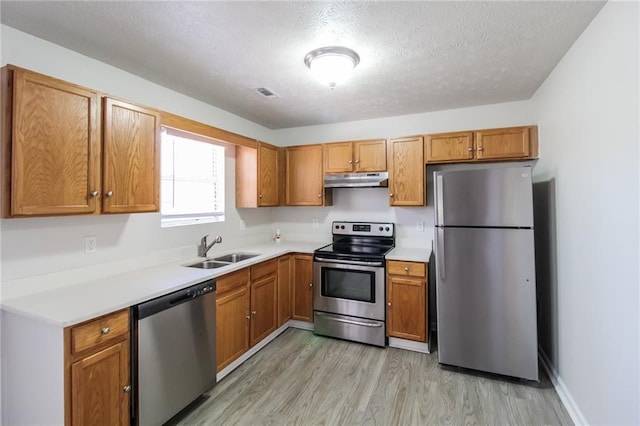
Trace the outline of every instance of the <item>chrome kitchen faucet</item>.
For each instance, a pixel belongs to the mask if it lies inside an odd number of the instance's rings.
[[[222,242],[222,238],[221,236],[217,236],[208,246],[207,243],[207,237],[209,236],[208,234],[203,237],[202,238],[198,247],[198,256],[201,257],[205,257],[207,256],[207,252],[217,243],[221,243]]]

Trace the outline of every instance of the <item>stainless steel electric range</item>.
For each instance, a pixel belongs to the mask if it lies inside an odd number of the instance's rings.
[[[386,346],[385,313],[385,292],[386,286],[385,255],[395,247],[395,227],[393,223],[333,222],[332,227],[333,242],[314,251],[314,333],[380,346]]]

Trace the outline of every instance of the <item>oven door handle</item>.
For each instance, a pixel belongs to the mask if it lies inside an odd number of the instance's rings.
[[[384,262],[377,262],[355,261],[348,260],[332,259],[318,257],[315,257],[316,262],[317,261],[333,263],[352,265],[371,266],[375,266],[380,267],[384,266]]]
[[[359,321],[347,319],[339,318],[326,314],[319,312],[315,312],[316,315],[324,317],[329,320],[337,322],[340,322],[349,324],[362,326],[374,328],[379,328],[383,326],[383,324],[378,322],[369,322]]]

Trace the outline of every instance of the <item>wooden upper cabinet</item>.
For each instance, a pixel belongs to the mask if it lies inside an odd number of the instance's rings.
[[[492,129],[479,131],[475,132],[477,157],[479,160],[498,159],[521,158],[532,157],[530,131],[530,127],[516,127],[514,128]],[[536,134],[535,149],[535,156],[537,156],[537,131],[533,130]]]
[[[465,162],[470,161],[489,161],[538,158],[538,137],[537,126],[503,128],[461,132],[425,135],[425,163]]]
[[[449,133],[429,135],[425,135],[425,162],[444,162],[469,160],[474,158],[474,145],[473,132],[459,132],[457,133]]]
[[[2,69],[3,121],[2,153],[3,157],[2,183],[3,217],[95,213],[98,207],[96,195],[100,192],[99,174],[100,148],[98,125],[98,94],[88,89],[25,70],[6,67]]]
[[[159,178],[160,114],[156,111],[140,107],[133,104],[105,97],[103,109],[104,114],[103,167],[103,213],[114,213],[154,212],[159,210]]]
[[[279,205],[280,191],[280,169],[284,167],[277,147],[259,141],[256,148],[236,146],[236,207],[240,208],[251,207],[266,207]]]
[[[291,206],[316,206],[331,205],[331,191],[325,192],[323,186],[323,149],[322,145],[317,144],[315,145],[294,146],[286,148],[286,176],[285,180],[286,194],[286,205]]]
[[[323,145],[324,153],[324,173],[373,172],[385,171],[387,169],[386,158],[386,140],[382,139],[376,140],[368,140],[349,142],[329,143]]]
[[[388,187],[390,202],[390,206],[423,206],[425,203],[425,184],[424,180],[425,176],[425,167],[423,151],[424,149],[422,137],[410,137],[406,138],[390,139],[388,145],[388,154],[389,182]]]

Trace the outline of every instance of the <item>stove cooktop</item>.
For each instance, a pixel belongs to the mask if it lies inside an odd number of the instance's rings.
[[[383,259],[386,254],[394,248],[395,244],[395,228],[393,223],[344,222],[333,222],[332,226],[333,242],[325,246],[315,250],[315,254],[329,258],[354,258]]]

